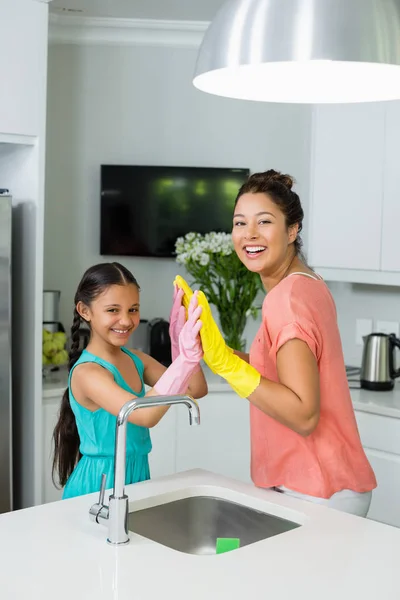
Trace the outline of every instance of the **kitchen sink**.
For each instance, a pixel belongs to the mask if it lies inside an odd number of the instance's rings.
[[[185,553],[199,555],[209,555],[216,554],[216,538],[239,538],[241,547],[299,528],[300,524],[221,498],[208,496],[194,496],[131,512],[128,516],[128,529],[133,532],[173,549]]]

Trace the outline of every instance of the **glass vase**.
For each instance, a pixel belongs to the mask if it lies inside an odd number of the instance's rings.
[[[247,318],[245,314],[238,314],[234,313],[224,314],[220,312],[219,314],[221,329],[226,343],[231,349],[243,352],[245,351],[246,343],[242,336],[245,328]]]

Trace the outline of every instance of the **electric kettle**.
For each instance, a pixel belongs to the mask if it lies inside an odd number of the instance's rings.
[[[400,369],[395,369],[394,364],[395,364],[394,357],[396,347],[400,349],[400,340],[393,334],[377,333],[373,333],[363,337],[364,344],[360,376],[360,383],[362,388],[374,391],[383,391],[392,390],[394,386],[394,379],[400,376]]]

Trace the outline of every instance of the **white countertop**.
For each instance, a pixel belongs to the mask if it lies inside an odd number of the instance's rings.
[[[378,392],[374,391],[355,389],[350,390],[353,403],[354,409],[362,412],[366,412],[383,416],[398,418],[400,419],[400,384],[396,383],[394,389],[391,391],[383,391]]]
[[[67,387],[68,375],[66,367],[63,367],[58,371],[51,372],[43,381],[43,398],[61,397]],[[214,374],[206,365],[202,365],[202,367],[207,379],[209,392],[214,392],[233,393],[231,388],[224,379],[219,376]]]
[[[68,380],[68,372],[66,368],[62,367],[59,371],[54,371],[49,373],[46,377],[42,379],[42,395],[43,399],[52,398],[60,398],[63,394],[67,386]]]
[[[350,389],[354,409],[360,411],[389,417],[400,418],[400,383],[396,383],[393,391],[379,392],[357,389]],[[44,380],[43,385],[43,399],[60,398],[66,389],[67,383],[67,372],[65,368],[50,374],[49,378]],[[216,375],[209,369],[205,365],[204,370],[208,383],[209,392],[233,393],[232,388],[220,377]]]
[[[379,598],[398,600],[400,596],[400,578],[398,566],[400,551],[400,530],[368,520],[221,477],[201,470],[195,470],[170,477],[127,486],[131,510],[156,504],[151,498],[164,493],[165,501],[193,495],[216,495],[301,523],[301,527],[225,554],[210,556],[198,556],[181,553],[134,534],[128,545],[116,549],[106,543],[107,528],[89,521],[88,508],[98,499],[95,494],[0,515],[0,576],[2,600],[154,600],[162,598],[178,600],[242,600],[247,597],[287,600],[375,600]]]

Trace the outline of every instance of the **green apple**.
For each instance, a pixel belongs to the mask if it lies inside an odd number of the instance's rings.
[[[57,352],[57,348],[56,344],[52,341],[51,340],[44,342],[42,346],[42,352],[47,358],[51,359]]]
[[[53,335],[51,332],[44,328],[43,329],[43,342],[50,341],[52,339]]]
[[[53,334],[53,341],[56,346],[58,351],[62,350],[64,349],[66,344],[67,338],[66,334],[63,332],[57,332]]]
[[[55,365],[62,365],[68,362],[68,355],[67,351],[65,349],[58,351],[52,358],[52,363]]]

